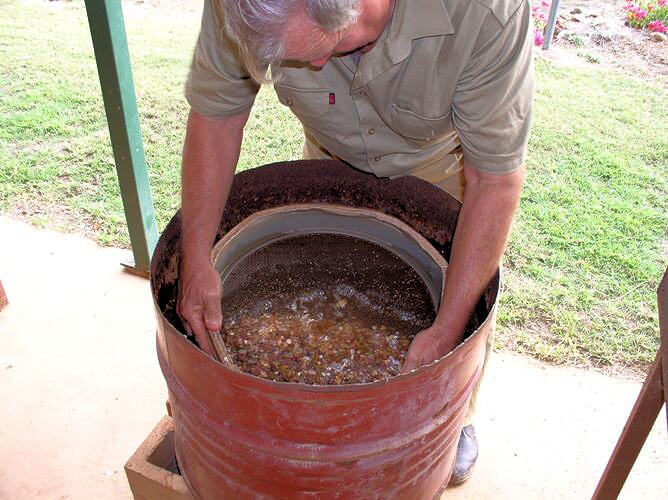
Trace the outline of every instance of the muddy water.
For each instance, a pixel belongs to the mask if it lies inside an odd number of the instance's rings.
[[[411,341],[416,333],[430,325],[435,317],[434,306],[425,284],[412,268],[388,250],[371,243],[341,235],[310,235],[284,239],[255,252],[236,267],[223,283],[223,337],[236,365],[242,370],[257,376],[277,381],[327,385],[371,382],[398,374]]]

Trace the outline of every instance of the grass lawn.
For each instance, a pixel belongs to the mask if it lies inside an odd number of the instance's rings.
[[[668,259],[668,120],[668,93],[663,89],[595,67],[571,69],[537,61],[537,95],[526,186],[505,262],[505,288],[498,320],[498,344],[545,359],[573,364],[642,367],[652,360],[658,346],[655,291]],[[0,211],[18,215],[38,225],[83,232],[107,245],[128,245],[126,230],[85,11],[81,2],[47,2],[43,0],[0,0],[0,191]],[[183,85],[198,29],[200,13],[194,8],[124,5],[146,152],[159,227],[163,227],[178,207],[180,153],[188,107],[183,96]],[[301,156],[301,126],[276,100],[270,88],[262,89],[246,132],[239,169]]]

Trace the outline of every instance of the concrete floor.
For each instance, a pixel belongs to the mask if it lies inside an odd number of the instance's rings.
[[[166,390],[157,364],[154,341],[154,319],[147,281],[123,272],[119,264],[128,254],[122,250],[103,248],[84,238],[35,229],[23,223],[0,217],[0,275],[11,304],[0,313],[0,451],[0,499],[131,499],[122,466],[165,412]],[[444,498],[462,499],[511,498],[590,498],[641,384],[578,369],[547,366],[525,357],[503,353],[493,356],[477,422],[482,451],[475,475],[466,485],[446,491]],[[668,498],[668,441],[665,416],[662,412],[622,493],[622,498]]]

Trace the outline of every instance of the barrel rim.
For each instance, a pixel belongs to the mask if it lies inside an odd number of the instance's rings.
[[[158,258],[166,253],[168,241],[180,231],[180,210],[178,210],[160,237],[154,250],[149,274],[152,298],[158,321],[157,328],[178,341],[188,345],[187,349],[194,350],[198,359],[203,362],[212,362],[217,365],[217,369],[225,371],[228,382],[237,381],[240,386],[256,385],[268,387],[291,393],[333,393],[364,392],[392,384],[402,384],[433,371],[446,360],[464,353],[493,320],[500,296],[501,268],[497,267],[487,288],[493,286],[493,299],[485,318],[472,333],[455,347],[452,351],[428,364],[421,366],[406,373],[402,373],[393,377],[360,384],[327,385],[307,384],[288,382],[278,382],[255,376],[227,366],[206,353],[192,342],[167,319],[158,301],[156,290],[156,276],[160,264]],[[236,175],[249,175],[267,169],[277,169],[288,164],[292,167],[309,163],[308,161],[293,161],[268,164],[249,171],[240,172]],[[411,181],[433,189],[432,185],[421,179],[411,178]],[[163,346],[158,342],[158,349],[167,349],[167,345]],[[331,159],[328,163],[339,164],[339,162]],[[406,178],[401,178],[391,182],[396,182]]]

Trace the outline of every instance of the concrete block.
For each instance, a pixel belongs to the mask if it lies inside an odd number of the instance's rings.
[[[175,465],[174,434],[173,422],[170,416],[164,416],[127,462],[125,466],[126,475],[135,500],[194,500],[182,476],[176,472]]]

